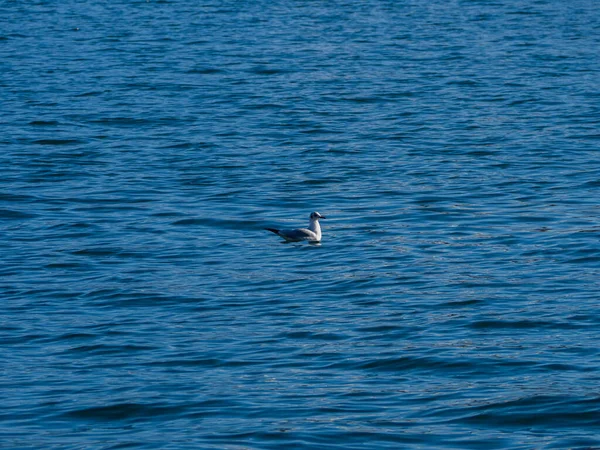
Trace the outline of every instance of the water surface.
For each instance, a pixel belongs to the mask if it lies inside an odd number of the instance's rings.
[[[0,267],[2,383],[1,444],[3,448],[317,449],[446,448],[461,449],[600,448],[600,356],[598,344],[600,270],[599,223],[600,12],[592,0],[557,1],[241,2],[148,1],[97,3],[49,0],[30,3],[0,1],[0,145]],[[286,244],[262,228],[305,226],[314,209],[325,215],[322,245]]]

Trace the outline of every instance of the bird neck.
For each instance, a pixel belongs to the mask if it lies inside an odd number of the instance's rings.
[[[308,227],[310,231],[312,231],[318,235],[320,236],[321,234],[321,228],[318,219],[312,219],[310,222],[309,227]]]

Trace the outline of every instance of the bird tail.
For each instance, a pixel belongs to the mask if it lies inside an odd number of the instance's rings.
[[[265,228],[265,230],[267,230],[273,233],[278,234],[279,234],[279,230],[278,229],[270,228]]]

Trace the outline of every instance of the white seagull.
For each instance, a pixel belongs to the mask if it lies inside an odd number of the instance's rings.
[[[326,217],[317,212],[312,212],[310,215],[310,222],[308,228],[288,229],[283,229],[265,228],[265,229],[274,233],[285,239],[287,241],[293,242],[302,241],[319,242],[321,239],[321,228],[319,223],[319,219],[326,219]]]

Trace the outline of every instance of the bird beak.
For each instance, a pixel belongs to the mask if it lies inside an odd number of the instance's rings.
[[[321,219],[326,219],[326,217],[321,215],[320,218]]]

